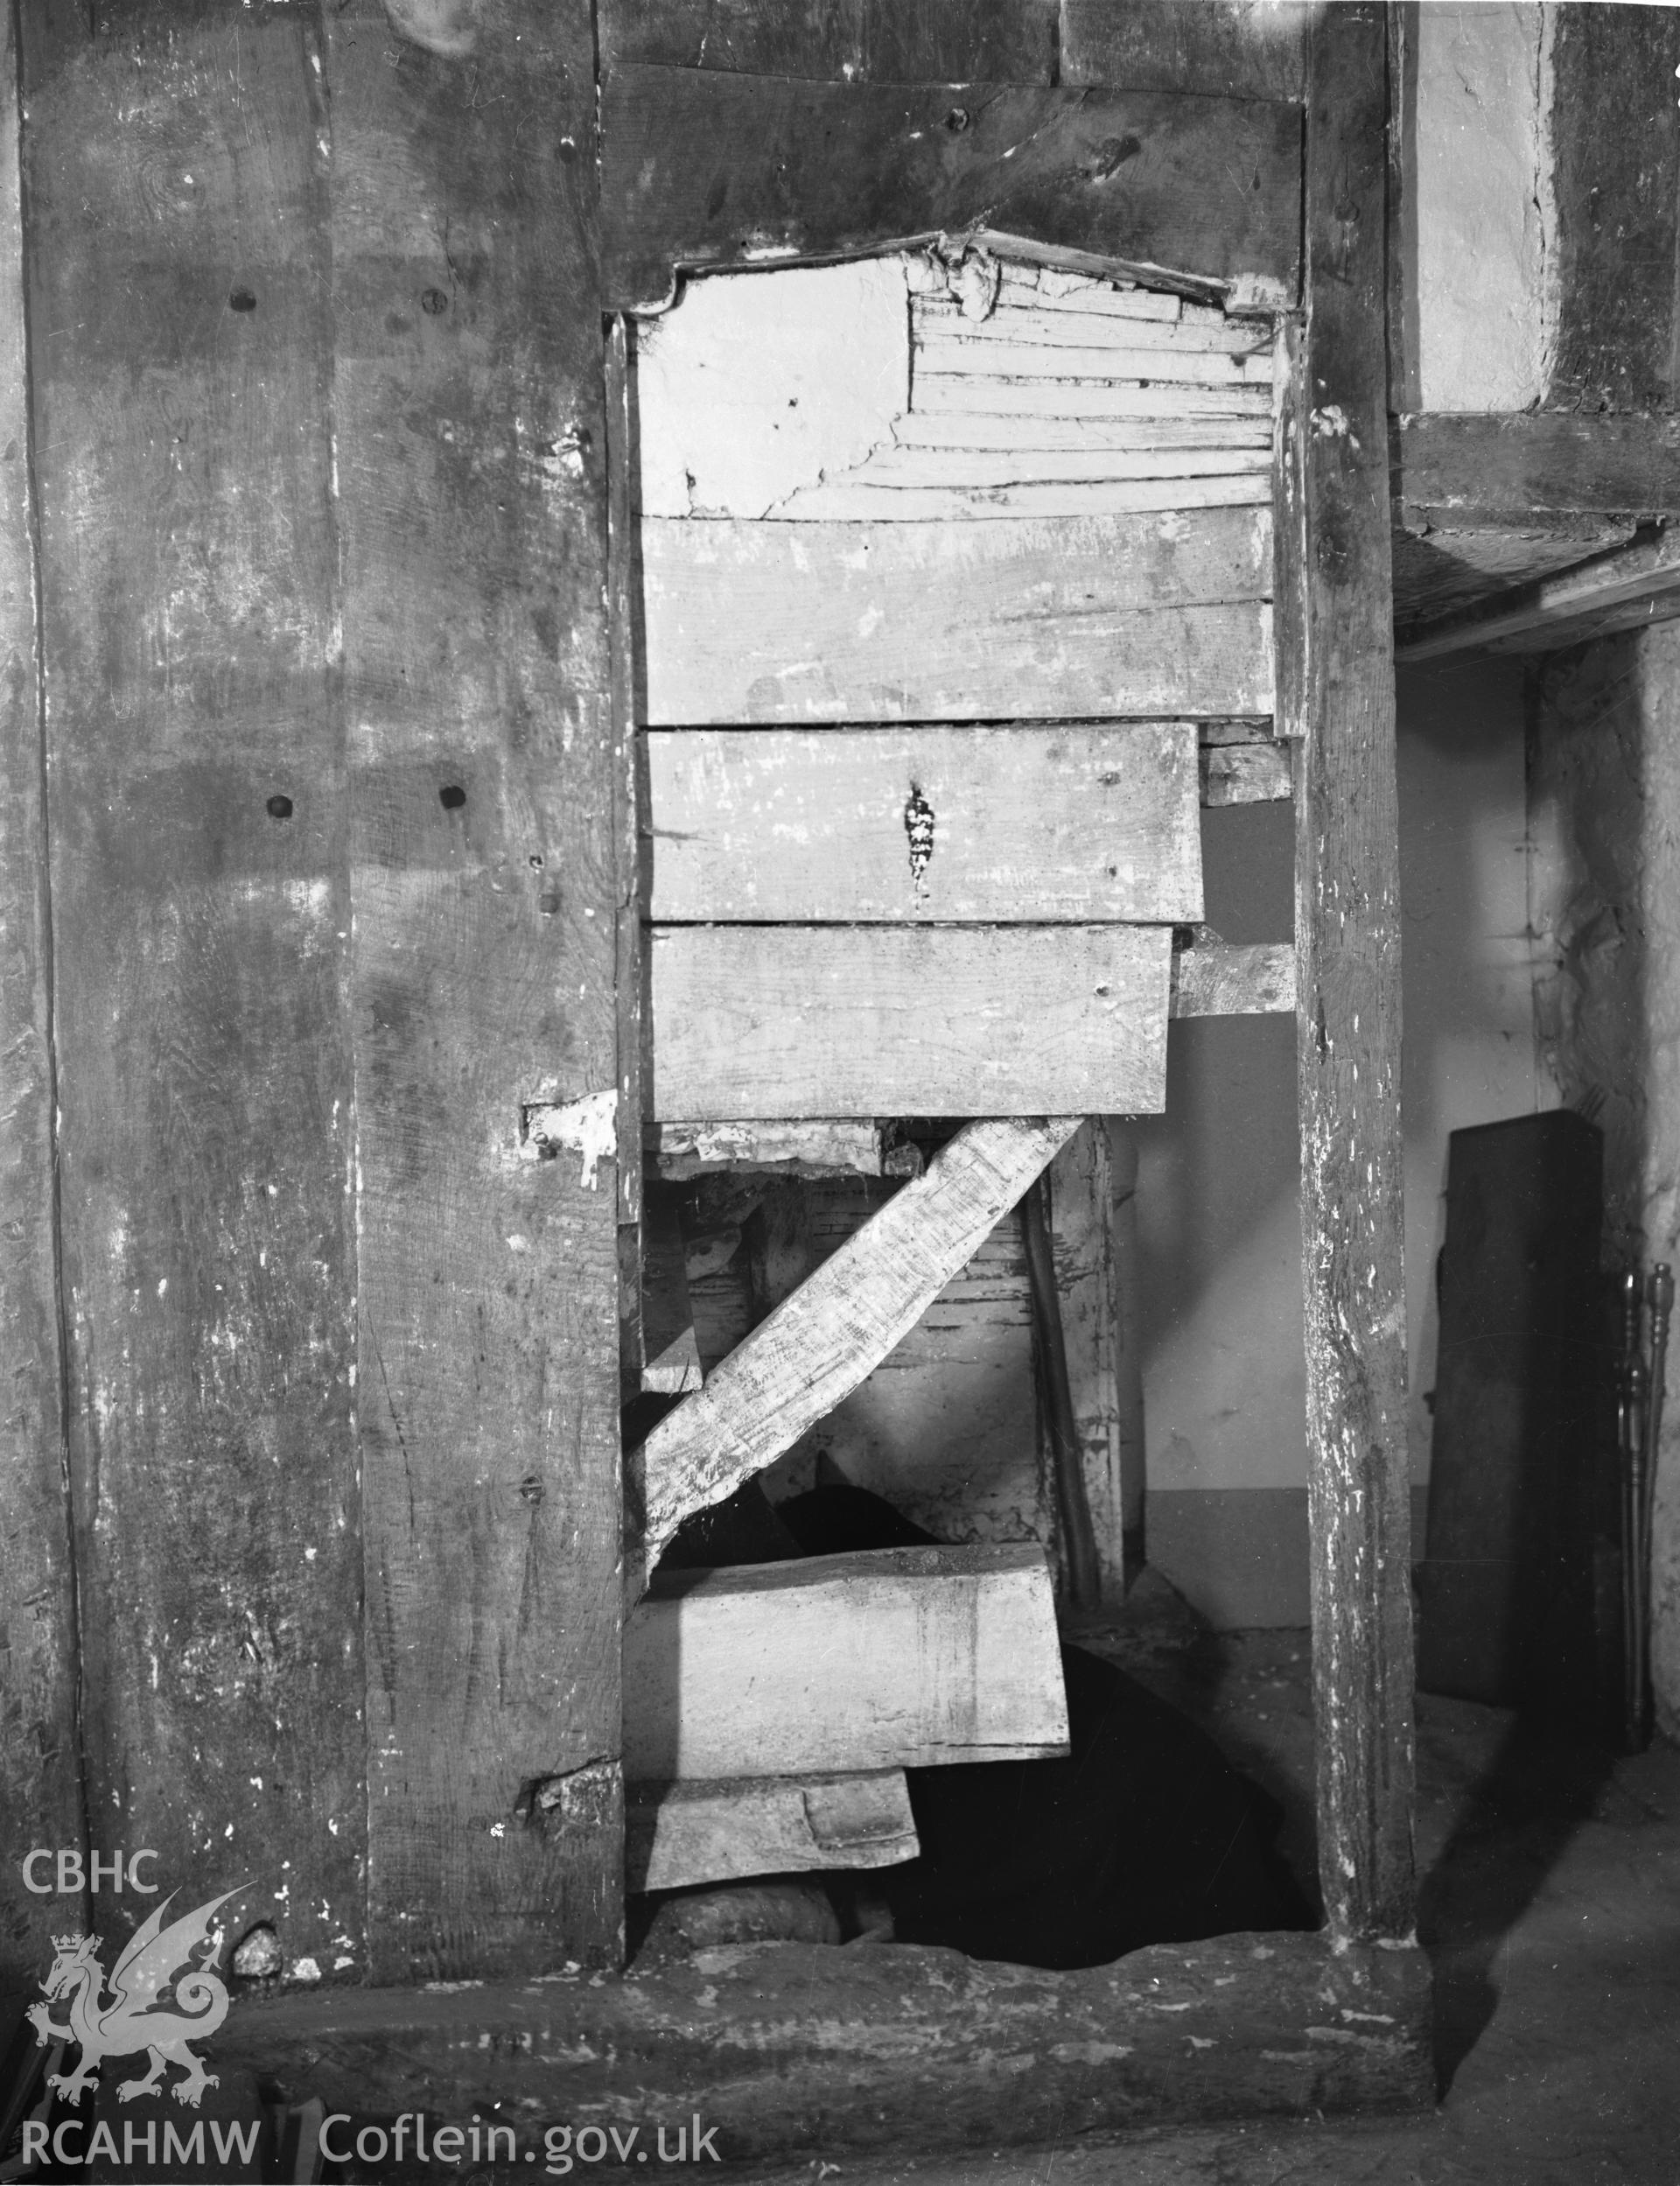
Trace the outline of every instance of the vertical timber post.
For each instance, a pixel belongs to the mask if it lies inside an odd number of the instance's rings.
[[[1328,1927],[1338,1939],[1405,1938],[1413,1928],[1411,1691],[1400,1094],[1401,983],[1387,423],[1385,296],[1387,31],[1382,6],[1351,3],[1322,10],[1312,34],[1306,142],[1306,323],[1284,464],[1284,530],[1304,542],[1299,582],[1280,598],[1285,634],[1280,712],[1300,740],[1297,772],[1298,1039],[1320,1868]]]
[[[325,11],[332,151],[333,415],[350,789],[368,1690],[369,1941],[374,1979],[508,1975],[618,1959],[622,1925],[618,1559],[620,1555],[616,949],[620,903],[607,633],[605,358],[598,269],[594,35],[587,0],[509,0],[438,27],[425,11],[350,0]],[[559,1140],[543,1150],[526,1129],[531,1107],[562,1110]]]
[[[20,1872],[20,1855],[35,1846],[82,1848],[84,1833],[77,1729],[74,1580],[65,1471],[52,1151],[54,1092],[49,1018],[49,938],[42,700],[37,625],[33,466],[25,356],[18,63],[15,14],[0,17],[0,775],[6,786],[0,805],[0,1366],[5,1394],[0,1407],[0,1843],[9,1853],[0,1881],[0,2024],[51,1963],[52,1931],[78,1923],[80,1903],[28,1891]]]
[[[272,1922],[286,1965],[323,1979],[362,1978],[362,1695],[352,1309],[355,1293],[342,733],[335,697],[325,119],[311,14],[303,10],[204,10],[189,0],[140,0],[92,24],[86,7],[49,0],[22,9],[30,391],[38,502],[66,1449],[74,1514],[83,1753],[94,1919],[110,1941],[144,1917],[149,1902],[111,1883],[119,1850],[155,1852],[154,1881],[192,1903],[238,1887],[228,1923]]]

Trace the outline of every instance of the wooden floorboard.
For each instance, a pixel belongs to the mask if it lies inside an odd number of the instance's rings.
[[[1057,1111],[1156,1113],[1164,1101],[1170,929],[1163,926],[657,926],[648,928],[649,1103],[654,1116],[675,1121],[829,1115],[1020,1116]]]
[[[1256,508],[1094,516],[1074,522],[1016,516],[980,522],[786,523],[662,519],[642,524],[647,651],[647,725],[1270,714],[1273,703],[1270,510]]]
[[[1101,725],[657,731],[646,733],[648,907],[654,921],[1196,921],[1202,914],[1195,727],[1186,722]]]

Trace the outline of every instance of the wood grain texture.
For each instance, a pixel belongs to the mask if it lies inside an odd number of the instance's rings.
[[[1060,0],[1060,81],[1071,84],[1124,86],[1199,95],[1299,102],[1305,97],[1307,34],[1314,11],[1305,0]]]
[[[897,242],[979,228],[1095,258],[1220,281],[1261,282],[1279,304],[1293,301],[1298,280],[1299,122],[1295,109],[1261,102],[969,85],[959,100],[949,88],[827,83],[621,64],[603,82],[603,274],[608,303],[628,311],[663,306],[679,268],[717,270],[777,256],[821,257],[879,249]]]
[[[1292,762],[1287,744],[1256,741],[1204,747],[1200,753],[1200,802],[1206,807],[1287,800],[1292,794]]]
[[[159,4],[125,11],[121,37],[87,43],[37,70],[25,144],[48,747],[63,1259],[70,1357],[69,1463],[76,1516],[87,1796],[94,1849],[155,1847],[158,1879],[211,1894],[250,1878],[238,1916],[271,1920],[288,1962],[364,1979],[364,1782],[354,1328],[353,1088],[346,992],[350,915],[331,503],[326,118],[309,21],[290,11],[216,16]],[[103,1918],[135,1903],[105,1895]]]
[[[606,2132],[626,2117],[704,2114],[725,2166],[796,2155],[807,2168],[842,2147],[875,2151],[883,2162],[928,2154],[935,2177],[992,2168],[985,2151],[1165,2124],[1431,2106],[1430,1961],[1419,1950],[1349,1945],[1321,1934],[1277,1933],[1144,1948],[1112,1965],[1066,1972],[969,1959],[943,1949],[769,1945],[616,1982],[492,1983],[464,1993],[340,1993],[240,2006],[218,2039],[219,2056],[290,2091],[317,2089],[333,2109],[388,2121],[424,2094],[437,2116],[548,2117]],[[1155,2154],[1146,2145],[1119,2175],[1186,2175],[1177,2147]]]
[[[1042,727],[648,732],[649,916],[656,921],[1185,921],[1202,916],[1195,728],[1189,723],[1092,726],[1070,723]]]
[[[1103,1599],[1118,1603],[1125,1597],[1124,1517],[1118,1359],[1124,1322],[1115,1244],[1115,1196],[1110,1125],[1106,1116],[1092,1116],[1056,1157],[1048,1172],[1052,1242],[1071,1394],[1081,1444],[1084,1485],[1094,1531]]]
[[[1068,1752],[1068,1720],[1051,1579],[1042,1549],[1030,1545],[886,1550],[658,1576],[626,1623],[624,1634],[625,1768],[630,1780],[661,1782],[1046,1758]]]
[[[1024,1116],[1054,1111],[1158,1112],[1163,1104],[1170,930],[1162,926],[823,927],[655,927],[649,929],[650,1100],[654,1114],[676,1120],[808,1115]]]
[[[620,892],[607,630],[603,330],[595,284],[591,18],[584,6],[513,0],[485,22],[470,66],[392,46],[378,0],[356,0],[328,16],[335,193],[332,276],[339,340],[335,407],[345,593],[344,676],[352,732],[363,1451],[370,1764],[369,1893],[377,1979],[614,1961],[620,1950],[621,1818],[618,1785],[615,923]],[[522,1113],[542,1103],[572,1118],[550,1160],[521,1139]]]
[[[632,62],[746,74],[902,84],[968,82],[1046,87],[1054,81],[1058,0],[920,0],[908,7],[900,0],[732,0],[699,18],[685,0],[612,0],[599,18],[603,58],[609,67]]]
[[[1680,514],[1680,419],[1659,414],[1618,416],[1544,412],[1508,416],[1412,415],[1396,420],[1392,446],[1394,494],[1410,521],[1449,530],[1533,520],[1546,514],[1642,514],[1656,516]]]
[[[872,1120],[824,1118],[789,1119],[697,1120],[686,1123],[650,1122],[644,1126],[644,1148],[653,1154],[661,1178],[682,1179],[712,1171],[741,1168],[812,1177],[855,1174],[876,1177],[883,1173],[883,1133]]]
[[[1552,650],[1618,629],[1642,627],[1680,613],[1680,536],[1665,532],[1502,595],[1396,641],[1396,660],[1416,663],[1484,647],[1502,650]]]
[[[1675,128],[1676,69],[1680,67],[1680,18],[1671,8],[1569,7],[1558,11],[1551,52],[1553,189],[1556,210],[1557,329],[1550,403],[1586,410],[1667,410],[1676,403],[1677,214],[1680,210],[1680,141]]]
[[[1260,508],[1055,521],[1014,517],[984,523],[792,524],[650,519],[642,524],[648,725],[1266,713],[1272,711],[1270,511]]]
[[[860,1230],[766,1319],[712,1377],[706,1388],[667,1415],[629,1460],[628,1470],[641,1522],[640,1540],[629,1544],[627,1585],[638,1588],[684,1517],[719,1501],[777,1457],[860,1383],[905,1335],[1077,1128],[1075,1118],[988,1120],[970,1125],[935,1157],[925,1174],[906,1185]]]
[[[1173,952],[1169,1015],[1172,1019],[1294,1012],[1298,1001],[1296,951],[1292,943],[1230,944],[1215,942]]]
[[[0,1874],[0,2015],[35,1987],[52,1957],[52,1936],[83,1916],[78,1901],[40,1898],[24,1888],[17,1856],[34,1846],[80,1846],[84,1835],[76,1708],[76,1615],[70,1515],[64,1487],[63,1380],[52,1145],[55,1090],[49,997],[50,958],[41,683],[36,617],[35,518],[25,343],[18,64],[14,18],[0,24],[0,771],[8,788],[0,806],[0,1340],[7,1363],[9,1396],[0,1417],[0,1843],[14,1850]]]
[[[1411,1683],[1402,1139],[1400,1122],[1400,940],[1388,496],[1382,458],[1386,422],[1385,221],[1386,37],[1382,7],[1351,4],[1325,11],[1312,34],[1307,149],[1308,319],[1303,367],[1311,404],[1305,423],[1306,618],[1290,639],[1304,645],[1304,746],[1296,795],[1298,1068],[1320,1874],[1332,1936],[1405,1937],[1413,1930]]]
[[[902,1769],[628,1785],[626,1789],[626,1888],[633,1892],[682,1888],[705,1881],[829,1869],[877,1869],[917,1858],[920,1849]]]

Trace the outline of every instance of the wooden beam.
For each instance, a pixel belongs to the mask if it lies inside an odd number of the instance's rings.
[[[47,759],[60,1211],[88,1834],[95,1856],[151,1846],[158,1874],[214,1894],[249,1877],[240,1917],[271,1921],[288,1965],[312,1958],[325,1979],[366,1979],[360,1470],[354,1405],[355,1089],[350,1043],[351,900],[332,494],[327,121],[315,18],[296,11],[205,15],[160,4],[126,11],[119,39],[88,38],[74,11],[21,11],[31,88],[24,146]],[[31,845],[18,841],[7,886],[25,890],[9,964],[32,933]],[[38,1298],[24,1384],[53,1369],[54,1326]],[[7,790],[26,812],[39,774],[22,765]],[[108,1895],[102,1923],[138,1905]],[[46,1240],[24,1230],[38,1277]]]
[[[839,1869],[877,1869],[915,1859],[920,1850],[903,1770],[891,1769],[870,1771],[636,1784],[626,1786],[626,1888],[633,1893],[689,1887],[697,1883],[766,1874]]]
[[[891,729],[680,731],[647,732],[648,913],[655,921],[1194,921],[1202,916],[1195,728],[1186,722]]]
[[[720,1501],[784,1451],[862,1381],[899,1342],[1075,1131],[1079,1118],[1065,1118],[984,1120],[967,1126],[860,1230],[764,1321],[713,1374],[705,1389],[675,1408],[628,1459],[629,1495],[640,1507],[640,1538],[627,1545],[626,1584],[634,1596],[684,1517]]]
[[[792,8],[774,0],[701,19],[687,0],[609,0],[599,17],[603,56],[609,67],[632,62],[761,75],[898,84],[970,82],[1048,87],[1056,80],[1057,0],[923,0],[912,11],[892,0],[847,0],[847,5]]]
[[[315,2091],[359,2127],[414,2109],[417,2087],[436,2118],[558,2119],[605,2133],[631,2119],[702,2117],[725,2168],[796,2156],[807,2168],[843,2147],[892,2164],[914,2151],[939,2180],[1004,2169],[985,2153],[1004,2147],[1065,2145],[1075,2119],[1082,2138],[1166,2124],[1428,2108],[1432,2102],[1428,1964],[1421,1952],[1352,1944],[1321,1934],[1277,1933],[1150,1947],[1113,1964],[1068,1972],[956,1958],[947,1949],[804,1946],[724,1951],[623,1983],[577,1977],[392,1993],[353,1990],[237,2003],[215,2046],[221,2071],[245,2070],[290,2091]],[[1115,2166],[1138,2182],[1203,2170],[1204,2140],[1160,2152],[1122,2139]],[[1040,2154],[1018,2166],[1040,2176],[1050,2160]],[[1356,2175],[1363,2154],[1351,2154],[1340,2174]]]
[[[1020,1116],[1071,1108],[1090,1112],[1157,1112],[1164,1102],[1169,928],[1102,926],[927,927],[659,926],[649,929],[650,1107],[657,1117],[676,1120],[806,1115]]]
[[[1383,8],[1351,3],[1323,11],[1312,32],[1307,143],[1307,321],[1301,368],[1306,582],[1304,620],[1286,630],[1287,646],[1305,651],[1298,676],[1306,731],[1296,792],[1298,1019],[1319,1854],[1326,1915],[1333,1937],[1410,1938],[1415,1921],[1411,1843],[1411,1648],[1400,1095],[1400,954],[1386,426],[1385,265],[1386,41]]]
[[[886,1173],[882,1128],[871,1118],[806,1118],[785,1119],[754,1118],[729,1121],[650,1122],[644,1126],[644,1147],[653,1156],[662,1179],[678,1180],[725,1169],[756,1170],[811,1178],[850,1175],[878,1176]]]
[[[1393,422],[1392,494],[1408,520],[1452,530],[1581,514],[1680,515],[1680,417],[1664,414],[1606,415],[1552,411],[1502,416],[1430,414],[1404,416]]]
[[[873,86],[623,65],[609,70],[602,87],[603,268],[608,304],[629,311],[659,310],[671,297],[677,269],[715,270],[780,257],[833,258],[965,229],[999,232],[1083,258],[1188,276],[1195,285],[1241,284],[1246,298],[1278,306],[1293,302],[1298,284],[1299,116],[1293,106],[1146,93],[1021,89],[989,85]]]
[[[1205,807],[1288,800],[1292,795],[1292,764],[1288,745],[1278,741],[1203,746],[1200,758],[1200,802]]]
[[[1015,1544],[886,1550],[660,1575],[624,1625],[625,1769],[631,1781],[660,1783],[1046,1758],[1068,1752],[1068,1720],[1050,1571],[1040,1545]]]
[[[1273,706],[1270,511],[1248,508],[1094,517],[1073,526],[1042,519],[1004,517],[983,522],[790,523],[649,518],[641,526],[647,648],[646,723],[654,726],[788,723],[1269,715]]]
[[[1586,7],[1558,10],[1550,53],[1554,313],[1555,353],[1549,400],[1583,411],[1667,410],[1676,396],[1676,242],[1680,239],[1680,140],[1674,126],[1676,74],[1680,71],[1680,14],[1671,8]]]
[[[1060,0],[1060,81],[1068,84],[1110,85],[1207,95],[1299,102],[1305,95],[1306,33],[1314,11],[1312,0],[1130,0],[1121,8],[1110,0]]]
[[[0,23],[0,442],[10,452],[0,466],[0,773],[7,789],[0,806],[0,1346],[7,1363],[8,1400],[0,1414],[0,1601],[4,1601],[4,1704],[0,1706],[0,1843],[16,1849],[0,1877],[0,2018],[37,1985],[52,1956],[52,1932],[85,1923],[85,1898],[38,1896],[25,1888],[17,1856],[36,1846],[81,1847],[85,1840],[77,1713],[75,1579],[64,1474],[64,1380],[53,1165],[54,1069],[50,1005],[43,691],[36,620],[35,453],[30,417],[20,174],[18,54],[15,11]]]
[[[1396,661],[1410,666],[1475,649],[1530,651],[1556,649],[1620,630],[1645,627],[1680,613],[1680,531],[1664,532],[1529,586],[1501,594],[1476,608],[1396,641]]]
[[[637,599],[634,490],[637,460],[628,328],[620,315],[608,327],[606,352],[606,452],[607,475],[607,613],[614,795],[612,835],[615,861],[617,1111],[615,1162],[618,1203],[620,1354],[623,1370],[639,1373],[646,1355],[640,1315],[641,1296],[642,1089],[640,838],[641,821],[635,721]],[[550,879],[544,912],[550,917],[564,900],[557,876]]]
[[[1297,1008],[1297,956],[1292,943],[1235,944],[1214,942],[1200,944],[1173,952],[1169,1016],[1172,1019],[1290,1012]]]
[[[342,678],[352,735],[360,1258],[359,1402],[365,1542],[370,1905],[374,1975],[383,1981],[616,1962],[620,1949],[622,1825],[619,1787],[616,931],[622,880],[606,613],[605,349],[594,256],[593,45],[587,8],[509,0],[483,18],[470,67],[398,44],[378,0],[354,0],[326,15],[335,206],[330,268],[338,342],[333,404],[344,595]],[[528,1118],[549,1110],[555,1158],[542,1160]],[[532,1783],[558,1783],[562,1797],[532,1802]]]

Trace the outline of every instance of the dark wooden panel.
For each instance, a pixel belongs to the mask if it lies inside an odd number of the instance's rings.
[[[328,14],[335,189],[332,277],[339,335],[335,400],[354,814],[356,1060],[360,1110],[361,1380],[370,1748],[369,1893],[374,1971],[383,1979],[610,1959],[619,1937],[617,1279],[614,757],[604,598],[606,568],[603,332],[593,264],[592,50],[588,7],[517,0],[486,17],[470,62],[393,46],[379,0],[357,0]],[[525,1106],[582,1103],[548,1160],[521,1137]],[[516,1811],[532,1781],[552,1779],[555,1791]]]
[[[99,41],[39,72],[26,132],[32,356],[38,406],[64,1264],[71,1365],[69,1447],[76,1510],[88,1813],[96,1849],[156,1847],[159,1882],[209,1895],[249,1877],[241,1917],[272,1919],[289,1961],[361,1976],[364,1779],[352,1340],[354,1101],[346,1011],[349,922],[341,726],[334,694],[325,110],[307,19],[291,10],[219,16],[163,5],[127,11],[121,41]]]
[[[1614,1705],[1594,1727],[1596,1652],[1592,1630],[1593,1484],[1599,1454],[1603,1139],[1600,1129],[1565,1110],[1453,1132],[1450,1139],[1425,1557],[1419,1570],[1419,1685],[1500,1706],[1526,1706],[1536,1721],[1608,1730],[1617,1719]]]
[[[1387,408],[1385,319],[1386,32],[1382,7],[1349,3],[1325,10],[1312,34],[1306,173],[1308,318],[1304,366],[1305,616],[1284,633],[1287,646],[1306,645],[1305,669],[1284,680],[1300,690],[1305,746],[1297,776],[1296,936],[1319,1856],[1326,1919],[1334,1936],[1404,1937],[1413,1930],[1411,1673],[1400,1112],[1400,961],[1389,504],[1384,459]]]
[[[609,67],[628,62],[839,81],[910,83],[983,82],[1046,87],[1055,81],[1058,0],[724,0],[697,11],[689,0],[611,0],[599,12],[603,57]]]
[[[1307,33],[1315,10],[1310,0],[1060,0],[1060,81],[1065,83],[1297,102],[1305,96]]]
[[[1671,7],[1573,4],[1558,6],[1551,57],[1558,317],[1550,401],[1587,411],[1664,410],[1675,403],[1676,214],[1680,210],[1680,133],[1675,123],[1680,65],[1680,13]]]
[[[0,2026],[11,2002],[33,1988],[52,1958],[52,1936],[79,1918],[77,1901],[38,1897],[24,1887],[17,1856],[33,1846],[78,1846],[83,1832],[77,1740],[74,1584],[63,1472],[62,1379],[52,1168],[53,1075],[50,1042],[41,696],[35,618],[31,440],[27,407],[15,25],[10,15],[0,25],[0,774],[7,788],[0,806],[0,1345],[5,1357],[8,1391],[0,1422],[0,1843],[10,1849],[0,1874]]]
[[[1394,495],[1412,519],[1468,530],[1500,522],[1532,522],[1548,513],[1680,515],[1680,418],[1653,415],[1609,417],[1546,412],[1506,416],[1423,414],[1398,419],[1392,445]]]
[[[817,256],[868,250],[906,238],[978,227],[1067,251],[1160,268],[1217,283],[1260,280],[1276,301],[1292,299],[1298,277],[1299,114],[1290,106],[1138,94],[970,88],[960,100],[948,90],[827,84],[689,70],[621,67],[607,75],[603,90],[603,256],[608,301],[626,310],[657,305],[670,293],[674,265],[701,269],[745,265],[776,255]]]

